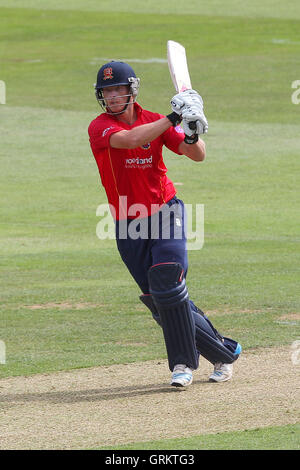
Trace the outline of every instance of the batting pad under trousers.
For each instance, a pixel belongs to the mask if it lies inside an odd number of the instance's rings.
[[[170,211],[162,211],[159,218],[155,217],[156,231],[151,230],[152,218],[142,219],[143,228],[142,232],[143,237],[138,238],[136,230],[137,225],[135,220],[134,231],[130,229],[131,220],[116,221],[116,236],[118,249],[123,260],[133,277],[143,292],[140,299],[150,310],[154,319],[162,328],[166,346],[170,370],[173,371],[175,364],[185,364],[192,369],[197,369],[200,354],[213,364],[217,362],[231,363],[238,358],[237,349],[237,342],[218,333],[204,313],[190,300],[186,284],[186,279],[188,264],[184,226],[184,203],[175,197],[165,205]],[[127,227],[127,236],[124,237],[124,223]],[[119,237],[120,229],[120,223],[122,223],[122,238]],[[149,226],[148,235],[145,233],[145,227]],[[155,231],[156,238],[150,238]]]

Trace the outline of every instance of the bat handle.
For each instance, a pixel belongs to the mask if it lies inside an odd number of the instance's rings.
[[[189,128],[192,130],[196,130],[196,126],[197,128],[196,123],[197,122],[193,121],[189,123]]]

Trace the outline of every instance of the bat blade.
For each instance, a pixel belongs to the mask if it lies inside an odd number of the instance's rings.
[[[192,89],[190,77],[187,64],[186,53],[185,49],[180,43],[170,40],[167,43],[167,56],[169,69],[172,80],[174,85],[177,92],[181,92],[187,89]]]

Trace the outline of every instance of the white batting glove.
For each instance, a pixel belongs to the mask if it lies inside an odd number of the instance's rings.
[[[192,107],[189,109],[182,113],[182,127],[186,136],[191,136],[195,134],[200,135],[208,132],[208,123],[202,109],[200,113],[197,107]]]
[[[198,108],[199,112],[204,109],[203,108],[203,101],[201,96],[194,90],[186,90],[183,92],[179,93],[172,98],[171,103],[172,108],[173,112],[175,112],[180,115],[189,108],[194,107]]]

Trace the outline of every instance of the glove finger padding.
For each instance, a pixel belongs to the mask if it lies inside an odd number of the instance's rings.
[[[172,110],[180,114],[181,114],[185,111],[191,107],[197,107],[199,111],[202,110],[203,112],[203,101],[201,96],[194,90],[186,90],[183,92],[179,93],[172,98],[171,102]]]
[[[203,111],[198,112],[200,110],[194,107],[188,110],[182,114],[182,126],[184,131],[186,135],[190,136],[196,133],[199,135],[207,132],[208,128],[208,123],[204,114]],[[195,125],[190,126],[190,123],[195,123]]]
[[[202,104],[203,106],[203,100],[201,96],[199,95],[197,91],[190,89],[191,90],[186,90],[178,94],[181,95],[181,99],[186,102],[187,102],[191,101],[195,103],[198,102]]]
[[[203,107],[200,105],[198,104],[194,105],[196,104],[190,106],[186,106],[184,110],[182,112],[182,118],[187,120],[190,121],[194,121],[198,119],[202,119],[204,116]]]
[[[202,120],[197,120],[196,123],[196,132],[198,135],[202,134],[207,133],[208,129],[208,124],[206,119]]]
[[[179,95],[175,95],[172,99],[171,101],[171,105],[173,112],[175,112],[179,114],[181,114],[182,110],[184,106],[184,102],[180,99]]]

